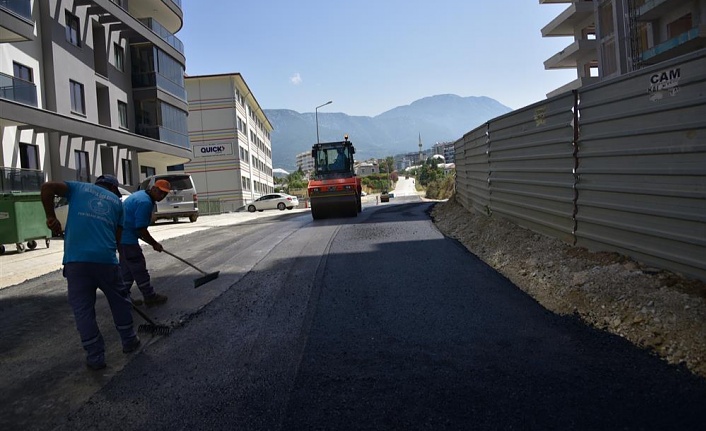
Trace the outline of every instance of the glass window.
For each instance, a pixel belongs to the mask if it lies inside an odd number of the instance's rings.
[[[114,57],[115,67],[122,72],[124,72],[125,68],[124,67],[124,58],[125,54],[124,49],[122,46],[115,42],[114,47]]]
[[[67,11],[65,13],[65,28],[66,40],[70,43],[76,46],[80,46],[80,23],[79,18]]]
[[[118,105],[119,123],[120,127],[123,128],[127,129],[129,127],[128,123],[127,110],[127,106],[126,102],[118,101]]]
[[[144,165],[140,167],[141,175],[142,173],[145,177],[149,177],[152,176],[156,174],[156,170],[154,167],[148,166],[144,166]]]
[[[24,143],[19,143],[20,157],[20,167],[24,169],[28,169],[39,170],[38,146]]]
[[[26,66],[16,62],[13,62],[13,73],[15,78],[18,78],[28,82],[33,82],[33,73],[32,69]]]
[[[79,113],[85,115],[85,107],[84,88],[83,84],[70,80],[70,87],[71,107],[71,111],[75,113]]]
[[[133,183],[131,182],[132,176],[132,161],[128,159],[122,159],[122,183],[125,185],[130,185]]]
[[[89,155],[87,151],[74,150],[75,157],[76,169],[76,180],[84,182],[90,182],[89,169]]]

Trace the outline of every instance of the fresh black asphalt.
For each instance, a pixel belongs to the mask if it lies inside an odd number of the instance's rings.
[[[453,240],[444,237],[433,227],[428,214],[430,204],[411,203],[386,206],[364,212],[357,218],[306,222],[280,243],[245,276],[171,335],[141,352],[127,367],[64,424],[62,429],[237,430],[697,430],[706,425],[706,381],[664,361],[618,337],[586,326],[575,317],[552,314]],[[213,229],[198,238],[225,257],[220,277],[228,277],[228,229]]]

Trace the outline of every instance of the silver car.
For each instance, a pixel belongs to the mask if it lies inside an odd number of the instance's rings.
[[[291,210],[299,204],[297,197],[283,193],[272,193],[263,196],[251,203],[247,205],[247,210],[250,212],[261,211],[271,209],[275,209],[284,210],[285,208]]]

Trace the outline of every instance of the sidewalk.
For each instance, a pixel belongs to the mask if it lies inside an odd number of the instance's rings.
[[[18,253],[13,245],[6,245],[7,250],[0,258],[0,289],[19,284],[23,282],[60,269],[63,256],[63,239],[52,239],[47,249],[44,240],[39,241],[36,249]],[[177,223],[161,221],[149,228],[150,234],[158,241],[185,235],[219,226],[233,225],[257,219],[311,211],[307,208],[298,208],[284,212],[275,210],[251,213],[245,212],[239,212],[205,216],[201,215],[196,222],[191,223],[186,219],[182,219]]]

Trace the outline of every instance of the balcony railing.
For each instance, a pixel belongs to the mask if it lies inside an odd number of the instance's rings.
[[[31,5],[31,0],[0,0],[0,7],[10,11],[32,22]]]
[[[41,184],[44,182],[44,172],[40,170],[36,170],[17,168],[0,167],[0,189],[2,193],[17,192],[36,192],[40,191]]]
[[[145,124],[136,126],[136,133],[140,135],[162,141],[184,148],[191,149],[189,136],[161,126],[147,125],[143,125]]]
[[[6,99],[29,105],[36,107],[38,106],[36,84],[1,73],[0,74],[0,98]]]
[[[140,19],[143,24],[164,40],[182,54],[184,54],[184,47],[183,42],[170,32],[158,22],[152,18]]]
[[[695,27],[688,31],[657,45],[650,49],[642,53],[642,61],[648,61],[659,55],[666,53],[688,43],[689,42],[702,37],[706,34],[706,25],[703,26]]]
[[[181,0],[161,0],[166,3],[166,2],[170,2],[176,5],[180,9],[182,9],[182,5]]]
[[[185,88],[165,77],[155,72],[148,72],[146,73],[132,74],[133,89],[157,87],[169,93],[182,100],[186,100],[186,92]]]

